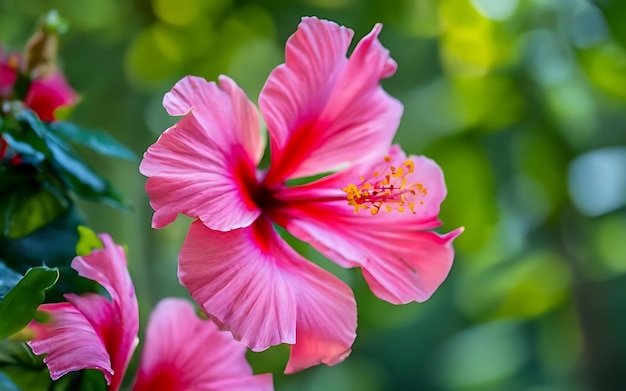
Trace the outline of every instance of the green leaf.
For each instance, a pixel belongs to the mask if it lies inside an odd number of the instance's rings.
[[[0,305],[0,339],[3,339],[25,327],[33,317],[35,312],[38,307],[45,299],[45,292],[49,289],[57,282],[59,275],[58,269],[53,269],[43,266],[29,269],[17,285],[5,296]]]
[[[38,182],[37,178],[38,172],[33,166],[24,164],[15,166],[0,164],[0,193],[9,192],[15,190],[17,187]]]
[[[94,249],[99,249],[103,248],[103,244],[95,232],[89,228],[85,226],[78,226],[79,239],[76,245],[76,255],[81,256],[89,255]]]
[[[25,273],[28,268],[45,264],[51,267],[59,267],[68,266],[75,254],[75,247],[78,240],[77,227],[84,222],[75,207],[72,205],[54,220],[23,237],[17,238],[12,238],[5,235],[0,235],[0,258],[11,268],[21,273]]]
[[[109,182],[89,167],[76,153],[67,142],[47,126],[57,126],[53,124],[47,124],[39,120],[33,112],[25,109],[16,113],[15,118],[22,127],[18,132],[6,133],[7,143],[25,158],[29,159],[28,163],[36,165],[48,176],[51,182],[58,181],[62,182],[63,187],[72,191],[76,194],[92,201],[100,201],[105,202],[115,207],[124,209],[129,208],[123,201],[121,196],[112,186]]]
[[[0,224],[4,235],[11,238],[18,238],[26,236],[37,229],[51,222],[68,210],[71,201],[57,190],[49,186],[36,184],[29,186],[24,186],[18,187],[10,193],[0,194],[0,214],[3,220]]]
[[[4,262],[0,261],[0,301],[4,298],[9,291],[22,279],[22,275],[6,266]]]
[[[19,123],[21,128],[20,137],[24,137],[24,135],[29,133],[28,130],[31,129],[40,140],[38,144],[34,145],[35,140],[31,137],[28,141],[32,145],[38,150],[42,152],[46,151],[45,144],[45,139],[48,132],[45,123],[39,120],[38,116],[34,112],[29,109],[22,109],[15,114],[15,118]]]
[[[112,186],[109,182],[94,171],[82,161],[74,151],[60,139],[56,136],[48,138],[48,146],[52,153],[53,159],[53,169],[59,175],[65,186],[77,194],[87,199],[94,201],[102,201],[108,203],[112,206],[120,208],[127,208],[118,192]]]
[[[17,366],[32,369],[41,369],[45,367],[43,363],[43,357],[34,355],[34,354],[30,348],[24,341],[17,338],[8,338],[0,341],[0,368],[8,366]]]
[[[13,383],[9,377],[4,374],[4,373],[0,372],[0,389],[6,391],[20,391],[20,389]]]
[[[75,270],[71,269],[70,264],[75,255],[76,245],[78,241],[78,226],[85,223],[73,205],[66,212],[50,223],[38,229],[27,236],[20,238],[10,238],[0,236],[0,256],[10,268],[24,274],[31,267],[44,265],[58,268],[61,275],[60,279],[47,296],[47,301],[63,301],[63,294],[69,292],[75,293],[92,292],[98,289],[97,283],[79,276]]]
[[[16,139],[11,135],[7,133],[1,135],[7,143],[9,147],[20,155],[24,163],[32,165],[38,165],[44,161],[46,157],[45,153],[35,148],[34,148],[32,144],[36,145],[38,143],[30,143]]]
[[[51,390],[52,381],[46,366],[43,362],[43,356],[35,356],[30,348],[25,342],[16,338],[6,338],[0,342],[0,390],[11,390],[15,389],[25,391],[46,391]],[[17,388],[6,388],[12,385]]]
[[[76,143],[86,146],[101,154],[128,160],[133,161],[137,161],[137,156],[130,150],[117,141],[108,133],[98,130],[90,130],[82,129],[69,122],[54,122],[47,125],[48,129],[67,140]]]

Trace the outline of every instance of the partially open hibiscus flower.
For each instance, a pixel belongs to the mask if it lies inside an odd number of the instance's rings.
[[[104,375],[110,391],[118,390],[124,377],[127,366],[138,343],[139,318],[137,301],[131,279],[127,270],[124,249],[114,244],[109,235],[100,235],[105,247],[85,257],[76,257],[71,265],[81,276],[95,280],[107,290],[111,298],[96,294],[75,295],[70,293],[65,296],[68,302],[41,305],[38,310],[48,314],[50,319],[47,323],[32,323],[36,336],[29,344],[35,354],[47,354],[44,360],[50,371],[51,378],[55,380],[69,372],[88,368],[100,370]],[[131,390],[138,391],[153,391],[228,390],[273,390],[271,375],[253,375],[245,359],[245,346],[234,340],[228,332],[219,331],[216,325],[197,317],[191,304],[181,299],[164,299],[155,307],[148,324],[145,344],[139,367],[139,373]]]
[[[42,121],[53,121],[56,119],[55,112],[59,108],[73,105],[77,102],[78,98],[77,94],[68,83],[62,73],[56,68],[44,75],[38,75],[31,80],[24,97],[17,96],[14,90],[23,60],[21,55],[14,53],[5,55],[0,47],[0,101],[12,99],[19,99],[23,100],[24,105],[34,111]]]
[[[260,95],[259,105],[269,132],[271,159],[268,170],[256,169],[265,150],[257,110],[232,80],[222,75],[218,84],[196,77],[183,77],[164,98],[164,106],[170,115],[184,117],[165,132],[145,154],[139,170],[149,178],[146,187],[154,211],[153,227],[160,228],[172,222],[180,212],[195,218],[179,255],[179,279],[209,316],[256,352],[281,343],[293,344],[286,370],[287,374],[321,363],[334,365],[349,355],[356,331],[356,302],[347,284],[297,254],[272,227],[277,223],[343,267],[360,267],[374,294],[394,304],[427,300],[446,277],[453,261],[452,241],[462,230],[440,235],[429,230],[440,226],[437,216],[446,192],[442,171],[430,158],[407,155],[391,143],[402,115],[402,105],[383,91],[378,82],[394,73],[397,66],[377,38],[381,24],[359,42],[349,58],[345,57],[354,33],[349,29],[315,18],[304,18],[293,36],[287,41],[286,62],[273,70]],[[301,186],[289,186],[288,181],[338,170],[342,170]]]

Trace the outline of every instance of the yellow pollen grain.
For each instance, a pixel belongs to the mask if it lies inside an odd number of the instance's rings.
[[[391,157],[389,156],[385,156],[384,161],[388,163],[391,161]]]
[[[386,205],[385,209],[388,213],[392,211],[392,207],[390,205]]]

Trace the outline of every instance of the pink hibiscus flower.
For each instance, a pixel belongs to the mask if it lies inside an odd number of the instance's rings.
[[[427,300],[448,275],[453,258],[452,241],[462,230],[443,235],[429,231],[441,225],[436,216],[446,193],[442,171],[432,160],[419,156],[407,156],[396,146],[390,146],[402,114],[402,105],[380,88],[379,81],[394,74],[397,66],[377,38],[382,26],[377,24],[357,45],[349,58],[345,57],[354,33],[349,29],[315,18],[304,18],[286,45],[286,62],[272,72],[261,93],[259,105],[268,129],[271,154],[269,170],[256,169],[265,150],[257,109],[231,79],[221,75],[218,84],[196,77],[184,77],[164,98],[164,106],[171,116],[184,116],[148,149],[139,168],[148,178],[146,189],[154,210],[153,227],[160,228],[172,222],[179,213],[195,218],[180,252],[178,274],[181,282],[210,317],[256,352],[281,343],[293,344],[285,373],[291,373],[321,363],[334,365],[349,355],[356,333],[356,306],[352,292],[344,282],[300,256],[272,228],[275,222],[343,267],[360,267],[374,294],[394,304]],[[343,170],[304,185],[287,186],[289,180],[322,174],[339,168]]]
[[[114,244],[109,235],[100,235],[105,247],[83,257],[76,257],[71,265],[81,276],[97,281],[106,289],[111,299],[98,294],[64,295],[69,302],[40,305],[39,310],[50,315],[50,321],[42,324],[32,323],[37,337],[28,343],[36,355],[48,353],[44,360],[50,371],[51,379],[56,380],[68,372],[90,368],[103,372],[110,391],[119,389],[129,362],[138,343],[139,314],[137,301],[131,279],[127,270],[124,249]],[[171,391],[228,389],[257,390],[273,390],[271,375],[253,376],[251,369],[245,360],[245,346],[232,339],[230,334],[220,331],[209,321],[204,321],[196,316],[192,306],[182,299],[165,299],[158,304],[151,316],[148,326],[145,346],[133,390]],[[189,338],[190,334],[195,336],[191,344]]]
[[[78,95],[67,82],[65,78],[61,72],[56,69],[43,77],[37,77],[33,79],[24,97],[18,97],[23,99],[24,105],[34,111],[42,121],[55,121],[55,112],[58,108],[68,106],[75,104],[78,99]],[[0,48],[0,101],[3,98],[12,98],[14,84],[15,84],[20,67],[21,57],[17,54],[9,54],[5,58]]]

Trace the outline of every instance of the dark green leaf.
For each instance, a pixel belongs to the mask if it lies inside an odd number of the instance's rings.
[[[23,273],[30,267],[45,265],[56,267],[68,266],[75,254],[75,247],[78,240],[77,228],[83,221],[73,206],[52,222],[36,230],[27,236],[20,238],[12,238],[4,237],[0,246],[0,256],[10,268]]]
[[[23,341],[16,338],[8,338],[0,341],[0,367],[13,366],[18,366],[31,369],[40,369],[44,367],[43,360],[42,362],[43,357],[35,356],[29,346]]]
[[[131,151],[117,141],[107,133],[99,130],[90,130],[82,129],[69,122],[56,122],[48,124],[48,129],[61,136],[66,140],[86,146],[101,154],[116,157],[133,161],[137,161],[137,156]]]
[[[5,376],[3,377],[12,382],[17,389],[23,391],[48,391],[52,382],[47,369],[40,369],[36,370],[15,366],[7,366],[0,369],[0,373]],[[0,388],[3,391],[6,389]]]
[[[20,389],[12,382],[10,378],[5,375],[4,373],[0,372],[0,389],[6,391],[20,391]]]
[[[29,186],[25,185],[17,188],[10,193],[0,194],[0,215],[3,219],[0,225],[2,228],[3,235],[12,238],[19,238],[27,235],[39,228],[51,222],[67,211],[70,206],[70,200],[65,197],[60,191],[50,186],[43,186],[35,184],[34,186]]]
[[[11,268],[21,273],[25,273],[28,268],[43,265],[58,268],[61,275],[56,285],[48,292],[47,301],[63,301],[63,294],[69,292],[75,293],[92,292],[98,289],[97,283],[79,276],[70,266],[72,260],[76,255],[75,250],[79,239],[78,234],[78,226],[84,224],[83,219],[72,205],[66,212],[50,223],[22,238],[16,238],[0,237],[0,259],[4,259],[5,263]]]
[[[59,276],[60,271],[43,266],[29,269],[21,280],[4,298],[0,304],[0,333],[0,339],[3,339],[25,327],[32,318],[37,308],[45,300],[45,292],[55,284]]]
[[[22,279],[22,275],[6,266],[4,262],[0,261],[0,301],[4,298],[7,293]]]
[[[24,274],[30,267],[42,266],[57,267],[61,274],[60,280],[49,293],[49,300],[62,300],[62,294],[68,292],[74,292],[78,293],[93,290],[90,280],[79,277],[75,271],[70,268],[70,264],[75,255],[75,248],[78,240],[77,227],[84,222],[73,206],[60,216],[48,224],[21,238],[0,237],[0,256],[10,268]]]
[[[118,192],[113,188],[109,182],[93,170],[82,160],[65,140],[58,135],[59,126],[54,124],[48,124],[41,122],[31,110],[21,110],[15,116],[21,127],[20,131],[4,134],[8,144],[19,153],[28,164],[39,165],[46,159],[47,164],[39,169],[55,178],[47,178],[51,181],[60,180],[65,188],[74,192],[78,195],[92,201],[102,201],[119,208],[127,208]],[[121,150],[115,148],[116,142],[103,136],[99,138],[94,136],[96,140],[100,140],[96,145],[108,145],[109,152],[114,151],[122,154]],[[89,137],[86,133],[83,137],[83,141],[88,142]],[[73,125],[66,123],[66,128],[71,129]],[[52,126],[55,130],[49,129],[48,126]]]
[[[0,164],[0,193],[9,192],[14,191],[17,187],[29,184],[33,184],[38,182],[37,178],[38,172],[32,165],[23,165],[13,166]]]
[[[9,148],[13,150],[20,155],[22,162],[32,165],[37,165],[44,161],[46,157],[45,153],[41,151],[34,148],[33,146],[39,143],[29,143],[24,141],[20,141],[9,134],[5,132],[2,136],[7,143]]]
[[[45,123],[42,122],[34,112],[28,109],[24,109],[16,113],[15,117],[18,122],[22,124],[22,132],[29,128],[32,129],[41,140],[45,140],[46,135],[48,132]]]
[[[47,369],[43,362],[43,356],[35,356],[25,342],[17,339],[8,338],[0,341],[0,390],[5,390],[3,381],[8,382],[5,384],[13,384],[18,390],[27,391],[34,391],[38,390],[47,391],[52,383]]]
[[[49,139],[48,144],[54,158],[53,167],[63,181],[65,186],[84,198],[94,201],[101,201],[106,202],[115,207],[126,207],[119,193],[113,188],[109,182],[94,171],[81,160],[69,146],[65,145],[56,135],[53,139]]]

